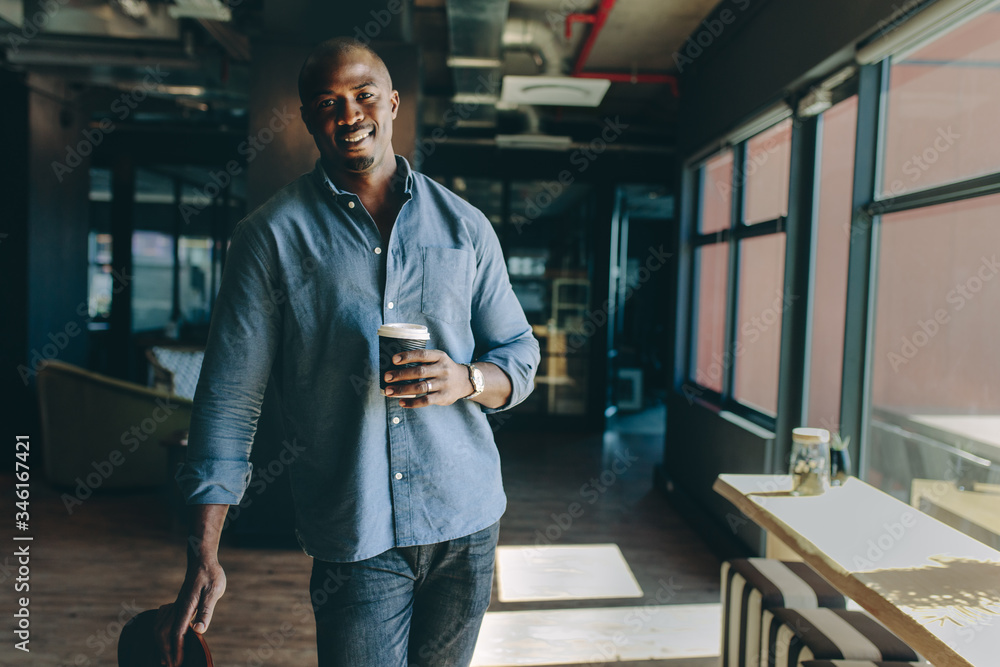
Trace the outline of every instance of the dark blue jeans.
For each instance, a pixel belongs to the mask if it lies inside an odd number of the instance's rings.
[[[437,544],[397,548],[358,562],[338,563],[314,560],[310,586],[310,591],[316,620],[319,667],[467,667],[471,661],[482,620],[490,601],[499,523],[464,537]]]

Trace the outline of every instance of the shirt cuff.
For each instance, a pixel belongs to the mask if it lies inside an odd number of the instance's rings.
[[[186,461],[178,469],[175,478],[187,504],[217,504],[238,505],[249,484],[253,465],[247,461],[215,460],[204,460],[202,461]]]
[[[491,414],[510,409],[525,400],[534,388],[535,365],[518,361],[515,355],[506,353],[499,349],[494,349],[478,358],[476,362],[492,363],[501,369],[510,379],[512,388],[511,395],[505,405],[495,408],[481,406],[484,413]]]

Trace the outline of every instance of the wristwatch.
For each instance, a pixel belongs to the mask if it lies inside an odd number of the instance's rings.
[[[469,368],[469,378],[474,388],[473,393],[465,397],[467,399],[471,399],[481,394],[485,388],[485,379],[481,370],[472,363],[462,364]]]

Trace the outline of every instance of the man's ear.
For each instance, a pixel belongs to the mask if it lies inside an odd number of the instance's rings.
[[[399,95],[397,90],[392,90],[390,98],[392,119],[396,119],[399,107],[400,101]]]
[[[312,125],[310,121],[310,113],[304,105],[300,107],[300,116],[308,131],[310,135],[314,135]]]

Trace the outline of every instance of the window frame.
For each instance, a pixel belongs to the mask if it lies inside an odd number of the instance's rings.
[[[862,121],[868,134],[874,133],[874,140],[865,145],[858,141],[855,159],[855,183],[854,212],[852,216],[846,326],[841,407],[841,435],[852,437],[851,454],[858,463],[857,473],[863,480],[867,477],[870,453],[868,442],[872,417],[871,382],[876,327],[878,278],[878,249],[882,220],[885,215],[1000,194],[1000,170],[897,195],[885,196],[880,194],[886,150],[890,72],[895,56],[889,55],[882,60],[861,69],[862,81],[859,93],[858,132],[862,133]],[[947,33],[945,29],[930,37],[928,41]]]
[[[681,233],[686,236],[686,262],[681,262],[683,295],[687,305],[683,321],[684,346],[678,348],[680,355],[677,389],[690,403],[696,400],[708,408],[732,413],[776,434],[781,439],[803,420],[808,407],[809,363],[812,341],[815,238],[819,219],[815,204],[819,191],[819,171],[821,156],[821,119],[826,110],[813,116],[801,117],[788,108],[785,113],[770,111],[767,123],[757,119],[746,124],[754,129],[729,142],[723,141],[688,161],[684,168],[685,192],[692,204],[682,215]],[[790,283],[805,284],[800,314],[782,315],[779,357],[777,415],[772,415],[735,399],[735,384],[741,240],[785,233],[785,257],[783,289],[789,289]],[[724,367],[721,393],[697,383],[698,268],[694,253],[698,247],[725,242],[729,248],[729,266],[726,295],[726,333],[723,353]],[[791,118],[791,148],[787,214],[747,225],[745,217],[747,142]],[[706,164],[728,149],[733,152],[730,223],[725,230],[707,233],[699,232],[702,209],[703,182]],[[830,108],[856,94],[860,97],[861,81],[860,70],[845,77],[830,91]],[[802,183],[794,172],[797,159],[811,168]],[[791,271],[792,258],[806,264],[805,273]],[[797,233],[789,228],[790,221],[796,214],[802,218]],[[783,408],[792,408],[792,415],[782,415]],[[852,202],[852,225],[857,206]],[[778,442],[778,460],[784,455]],[[856,179],[858,159],[856,154],[854,168]],[[804,206],[807,213],[795,211]]]
[[[734,394],[738,319],[740,254],[741,240],[785,233],[788,214],[747,225],[745,218],[747,142],[792,117],[790,113],[760,128],[755,128],[754,133],[735,142],[722,144],[709,154],[688,165],[691,176],[695,205],[688,221],[690,231],[687,246],[689,254],[688,295],[687,336],[683,364],[683,384],[679,390],[689,398],[696,397],[705,403],[740,416],[768,430],[775,430],[776,417],[737,400]],[[697,248],[723,243],[728,245],[729,266],[726,279],[725,330],[723,352],[722,392],[718,392],[697,382],[698,268],[695,256]],[[730,198],[730,218],[728,227],[719,231],[703,233],[699,229],[703,205],[702,197],[706,164],[727,150],[732,150],[733,165]],[[793,142],[797,128],[793,119],[791,129]]]
[[[815,287],[816,259],[820,219],[819,196],[822,190],[820,181],[823,164],[823,133],[826,113],[852,97],[858,97],[854,126],[855,155],[851,169],[855,190],[857,186],[857,141],[861,112],[860,73],[856,73],[831,91],[830,106],[822,112],[816,115],[816,122],[813,164],[814,177],[810,192],[812,203],[812,210],[809,221],[810,239],[808,257],[809,284],[807,293],[806,306],[805,355],[802,378],[802,415],[803,423],[808,419],[812,373],[811,363],[813,350],[814,312],[816,301]],[[836,427],[830,431],[839,430],[843,414],[843,374],[846,350],[846,338],[842,348],[841,369],[841,394]],[[846,293],[850,291],[850,259],[848,259]],[[850,226],[853,222],[854,208],[852,204],[850,217],[844,223]],[[848,232],[853,239],[853,229],[849,227]],[[813,424],[808,425],[828,428],[822,424]],[[845,317],[849,306],[845,303]],[[850,240],[848,250],[850,254]],[[845,302],[849,296],[845,295]]]
[[[816,264],[822,128],[822,114],[852,95],[857,95],[854,162],[852,166],[848,262],[838,431],[844,439],[850,439],[849,452],[858,476],[868,481],[871,456],[880,452],[872,438],[873,380],[882,220],[885,215],[1000,195],[1000,165],[994,171],[895,195],[883,191],[883,162],[886,156],[890,72],[895,56],[885,55],[876,61],[860,61],[826,79],[832,89],[828,106],[814,116],[797,117],[793,127],[788,219],[782,223],[786,233],[785,285],[804,297],[782,321],[779,381],[778,417],[763,425],[772,432],[764,433],[752,428],[762,423],[752,411],[741,413],[754,421],[728,420],[765,442],[756,461],[741,459],[744,472],[786,473],[792,426],[804,424],[808,409]],[[687,158],[681,172],[680,258],[678,280],[678,344],[675,349],[675,389],[679,398],[713,412],[733,411],[732,368],[728,368],[721,393],[711,392],[696,383],[696,321],[698,290],[693,249],[710,242],[737,243],[742,232],[737,224],[717,235],[698,234],[701,167],[722,150],[737,147],[746,137],[722,139]],[[727,327],[731,331],[736,313],[732,303],[739,280],[739,250],[730,245],[731,263],[727,291]],[[788,94],[789,104],[795,106],[808,95],[815,105],[814,82]],[[929,42],[946,34],[952,25],[946,16],[941,25],[922,39]],[[712,440],[706,444],[710,451],[729,453],[725,443]],[[755,135],[766,127],[759,119],[751,132]],[[731,339],[727,341],[725,352],[733,350]],[[740,439],[740,443],[758,443],[753,439]]]

